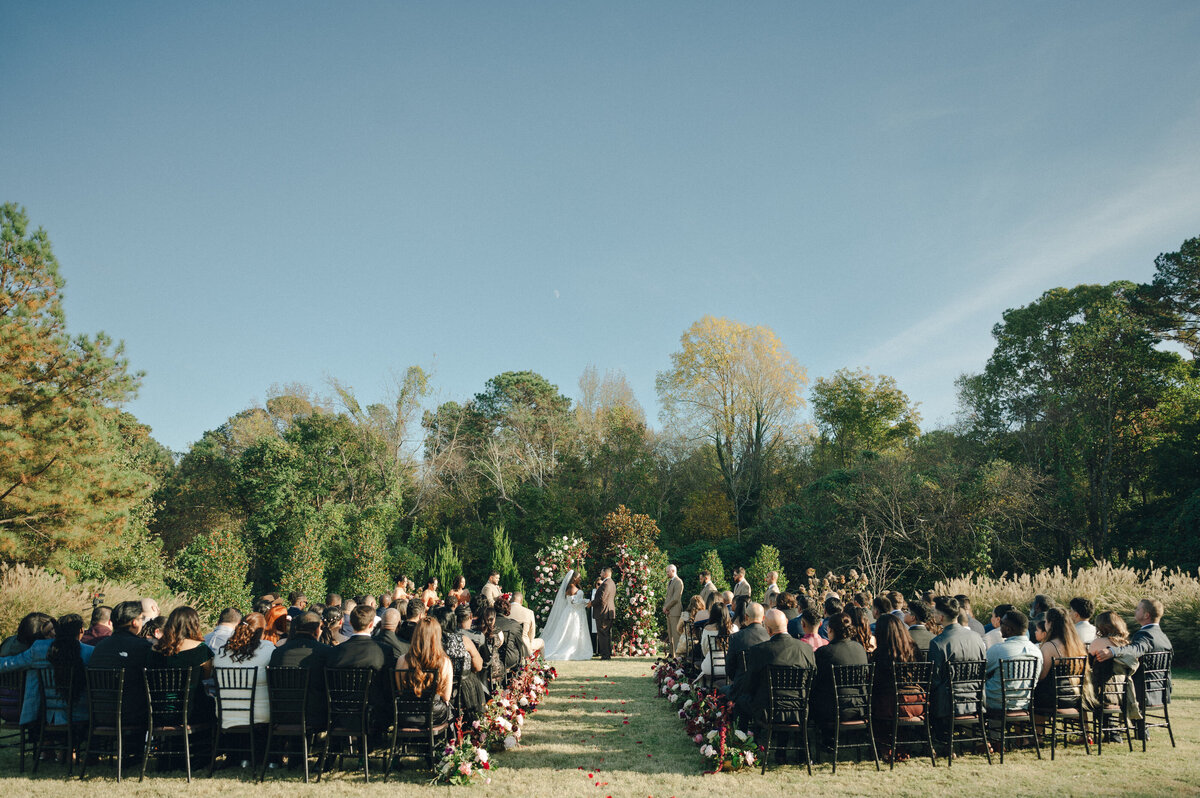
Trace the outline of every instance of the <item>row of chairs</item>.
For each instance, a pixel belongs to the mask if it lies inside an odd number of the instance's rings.
[[[312,746],[320,738],[323,742],[316,780],[324,770],[333,740],[345,740],[345,749],[337,754],[339,768],[345,756],[359,757],[365,780],[370,781],[371,731],[386,728],[387,745],[377,752],[385,758],[385,782],[396,759],[401,756],[422,756],[432,768],[439,748],[453,732],[449,722],[434,723],[434,696],[415,699],[400,694],[395,679],[390,680],[390,723],[372,724],[371,688],[376,672],[370,669],[324,669],[327,726],[317,729],[308,722],[310,669],[291,667],[266,668],[270,722],[254,720],[254,710],[258,687],[256,667],[213,669],[216,722],[195,720],[190,693],[197,677],[194,668],[145,670],[141,675],[148,708],[145,724],[131,728],[123,712],[127,671],[120,669],[85,669],[88,718],[82,749],[81,780],[93,756],[110,756],[115,762],[117,782],[122,780],[127,742],[142,742],[140,779],[144,779],[149,758],[168,755],[167,741],[180,740],[187,779],[192,779],[191,755],[194,736],[211,734],[210,778],[220,755],[246,754],[263,781],[270,755],[300,754],[307,784]],[[79,752],[78,724],[70,722],[69,708],[75,705],[74,678],[60,685],[52,669],[37,670],[42,721],[57,713],[67,718],[67,723],[40,723],[35,731],[16,723],[21,707],[4,697],[24,695],[24,672],[0,683],[0,745],[19,747],[20,773],[25,771],[25,757],[32,741],[35,774],[45,753],[63,753],[67,762],[67,778],[73,775],[75,753]],[[230,713],[245,715],[250,722],[222,729],[221,718]],[[266,725],[265,750],[257,751],[256,729]],[[409,725],[401,719],[424,717],[424,724]]]

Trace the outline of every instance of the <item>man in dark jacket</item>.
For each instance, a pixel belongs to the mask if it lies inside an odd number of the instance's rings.
[[[927,659],[930,644],[934,636],[925,624],[929,616],[930,608],[924,602],[918,601],[908,603],[904,620],[916,648],[920,649]]]
[[[1173,646],[1159,625],[1163,612],[1162,601],[1146,597],[1137,604],[1134,617],[1140,628],[1132,634],[1128,645],[1116,648],[1110,647],[1099,652],[1096,656],[1098,663],[1120,656],[1135,657],[1140,661],[1144,654],[1155,651],[1173,651]],[[1161,706],[1170,701],[1172,685],[1168,674],[1165,690],[1158,688],[1147,691],[1144,670],[1140,666],[1134,673],[1134,684],[1139,705],[1143,708]],[[1137,721],[1135,725],[1140,739],[1145,734],[1144,721]]]
[[[977,710],[973,694],[961,694],[952,698],[950,693],[949,674],[949,664],[953,662],[986,660],[986,648],[982,637],[959,622],[960,614],[964,615],[956,598],[947,596],[935,597],[934,611],[943,625],[943,631],[931,641],[927,659],[932,665],[932,677],[931,714],[939,741],[943,743],[949,739],[951,714],[967,714]]]
[[[759,644],[768,640],[770,636],[763,624],[764,616],[764,606],[755,602],[751,602],[746,605],[745,612],[745,619],[743,628],[729,638],[728,648],[726,658],[726,672],[728,680],[731,684],[738,675],[743,654]]]
[[[374,639],[385,655],[385,671],[394,670],[397,660],[408,652],[411,643],[401,641],[398,637],[396,631],[401,619],[401,614],[397,609],[390,608],[385,610],[381,618],[381,625]]]
[[[270,661],[270,667],[295,667],[309,669],[306,711],[307,724],[313,732],[326,727],[326,696],[324,676],[324,670],[334,648],[318,641],[321,628],[321,617],[315,613],[306,611],[297,616],[292,623],[292,631],[287,640],[273,652]]]
[[[510,609],[510,602],[502,596],[494,600],[493,606],[497,613],[495,624],[495,629],[504,634],[504,640],[499,653],[506,671],[511,670],[519,665],[523,658],[531,655],[525,643],[524,630],[520,623],[506,616]]]
[[[774,609],[766,613],[763,626],[770,638],[747,651],[746,671],[738,675],[730,690],[730,695],[740,713],[752,719],[766,711],[768,702],[768,669],[776,665],[815,669],[816,665],[812,647],[786,634],[787,620],[781,611]]]
[[[374,671],[369,697],[372,710],[372,725],[379,729],[390,717],[390,688],[387,679],[390,674],[384,674],[386,659],[383,651],[371,636],[370,631],[376,619],[374,607],[364,604],[356,607],[350,614],[351,635],[349,639],[334,647],[327,664],[326,669],[368,669]]]
[[[125,673],[125,683],[122,705],[122,724],[127,729],[135,729],[146,724],[147,716],[146,695],[143,678],[147,656],[151,649],[151,642],[137,636],[142,626],[142,605],[140,601],[128,601],[117,604],[112,613],[113,633],[97,642],[88,665],[89,669],[123,669]]]

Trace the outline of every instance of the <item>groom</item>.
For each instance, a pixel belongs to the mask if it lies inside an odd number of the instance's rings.
[[[606,567],[600,571],[601,581],[593,600],[588,605],[592,610],[597,627],[596,648],[601,660],[610,660],[612,655],[612,643],[611,638],[612,628],[615,617],[615,584],[611,578],[611,568]]]

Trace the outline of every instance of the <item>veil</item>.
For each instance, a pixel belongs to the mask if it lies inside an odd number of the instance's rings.
[[[545,640],[556,639],[556,635],[561,634],[561,627],[565,624],[567,617],[567,607],[565,599],[565,590],[574,574],[574,569],[569,569],[560,585],[545,624],[542,630],[541,637]]]

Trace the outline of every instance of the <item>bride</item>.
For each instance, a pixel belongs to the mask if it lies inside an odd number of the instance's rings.
[[[545,643],[545,659],[550,660],[591,660],[593,652],[586,614],[587,598],[580,588],[580,578],[573,569],[568,571],[559,588],[541,635]]]

